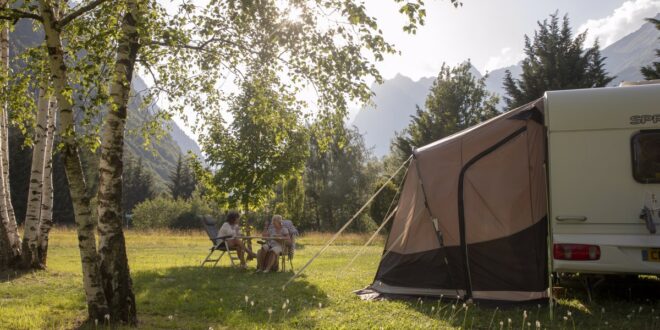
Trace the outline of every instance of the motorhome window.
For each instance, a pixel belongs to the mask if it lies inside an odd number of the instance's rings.
[[[635,180],[641,183],[660,183],[660,130],[649,130],[647,131],[642,131],[632,137],[632,146],[633,176]]]

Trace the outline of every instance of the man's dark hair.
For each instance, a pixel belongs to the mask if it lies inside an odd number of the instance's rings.
[[[226,221],[230,223],[234,223],[235,222],[240,218],[240,214],[238,212],[234,211],[230,211],[227,215]]]

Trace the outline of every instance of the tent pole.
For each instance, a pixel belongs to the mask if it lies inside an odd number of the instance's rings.
[[[391,219],[396,212],[399,206],[396,206],[393,211],[392,208],[397,200],[401,192],[404,183],[408,173],[409,167],[407,167],[402,179],[399,185],[398,185],[396,193],[391,202],[386,213],[386,215],[378,229],[375,232],[352,259],[343,269],[341,273],[344,273],[353,263],[364,251],[367,246],[373,241],[378,234]]]
[[[386,218],[376,231],[369,239],[361,248],[358,252],[344,268],[341,273],[344,273],[363,252],[366,248],[377,236],[380,232],[393,217],[397,210],[399,210],[397,206]]]
[[[387,185],[401,171],[412,158],[412,156],[405,161],[401,165],[389,178],[369,199],[353,216],[353,217],[344,224],[322,248],[300,269],[282,286],[282,290],[284,290],[288,284],[296,278],[321,254],[338,238],[341,234],[364,210]]]
[[[433,214],[431,210],[429,205],[427,196],[421,171],[419,166],[419,162],[415,163],[420,186],[422,190],[422,194],[424,199],[424,205],[429,215],[429,217],[433,224],[435,231],[435,235],[438,242],[439,247],[444,253],[444,262],[449,268],[449,264],[446,251],[444,249],[444,245],[441,232],[439,229],[437,219]],[[450,283],[454,283],[453,278],[450,271],[449,276]],[[456,292],[458,297],[460,296],[459,292],[457,287]],[[414,152],[413,154],[413,158],[416,158]]]

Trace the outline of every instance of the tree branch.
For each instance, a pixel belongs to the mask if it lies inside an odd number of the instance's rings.
[[[35,20],[39,21],[43,21],[42,17],[36,14],[16,9],[5,8],[1,8],[0,11],[1,12],[5,14],[1,16],[0,15],[0,19],[5,20],[16,20],[22,18],[32,19]]]
[[[158,41],[154,41],[150,43],[153,45],[168,47],[173,47],[200,51],[205,49],[208,45],[212,43],[219,42],[235,45],[235,43],[224,39],[218,38],[212,38],[202,42],[196,45],[192,44],[175,44],[177,43],[171,44],[166,42]]]
[[[75,10],[64,17],[59,21],[59,26],[64,27],[73,20],[80,16],[85,14],[90,11],[107,1],[108,0],[95,0]]]

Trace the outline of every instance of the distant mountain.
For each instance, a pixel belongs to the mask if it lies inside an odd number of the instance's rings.
[[[364,136],[366,146],[372,149],[374,155],[380,157],[389,153],[390,143],[396,132],[400,132],[408,125],[417,105],[423,107],[429,90],[435,77],[428,77],[415,81],[400,74],[392,79],[386,81],[380,85],[373,85],[372,90],[375,94],[373,101],[374,105],[360,109],[353,122]],[[660,34],[653,24],[645,23],[636,31],[626,36],[602,50],[602,55],[606,57],[605,66],[608,73],[618,77],[610,84],[615,87],[622,81],[634,81],[643,80],[640,70],[641,67],[650,63],[655,59],[655,49],[660,47],[657,42]],[[485,82],[488,90],[499,95],[501,99],[500,106],[504,109],[503,97],[505,93],[503,82],[506,70],[510,70],[514,77],[519,76],[522,72],[521,64],[490,71]],[[475,69],[471,72],[477,77],[483,76]]]
[[[201,150],[197,142],[190,137],[173,121],[163,123],[164,128],[168,131],[171,138],[178,146],[184,155],[191,152],[202,160],[203,160]],[[133,81],[133,90],[138,91],[144,90],[148,88],[146,83],[138,76],[136,76]],[[160,110],[157,105],[150,105],[150,111],[152,112]]]
[[[656,58],[655,49],[660,48],[660,44],[658,40],[660,33],[652,23],[645,23],[640,29],[626,36],[605,48],[602,52],[603,56],[607,57],[605,62],[607,71],[611,74],[617,76],[613,82],[613,85],[617,85],[623,81],[633,81],[644,80],[640,72],[641,67],[649,64]],[[660,20],[660,13],[655,17]]]
[[[187,136],[174,121],[163,123],[164,127],[170,128],[169,133],[157,140],[153,141],[149,148],[144,147],[144,138],[138,134],[127,134],[125,140],[126,156],[136,158],[142,158],[144,166],[149,169],[156,175],[155,182],[158,190],[164,190],[169,179],[169,172],[175,167],[179,153],[185,154],[190,151],[197,155],[201,156],[200,148],[194,140]],[[43,42],[43,33],[39,31],[34,31],[30,23],[21,19],[10,36],[11,50],[10,56],[14,56],[17,51]],[[134,131],[146,122],[153,113],[158,110],[157,106],[152,106],[147,109],[141,109],[142,99],[138,92],[129,102],[127,125],[127,131]],[[133,91],[139,91],[144,90],[148,87],[140,77],[136,76],[133,81]]]
[[[402,75],[398,75],[392,79],[386,81],[382,84],[372,86],[372,90],[375,94],[373,101],[376,107],[371,106],[360,110],[353,123],[363,133],[367,147],[372,148],[375,155],[381,156],[389,153],[389,141],[394,136],[394,132],[400,131],[407,126],[416,105],[423,106],[427,94],[435,78],[423,78],[416,81]]]
[[[506,92],[503,85],[503,81],[506,74],[506,70],[510,70],[514,77],[520,76],[522,73],[522,68],[520,64],[494,70],[488,73],[488,76],[485,82],[486,84],[486,88],[491,92],[497,94],[500,98],[500,102],[499,104],[502,109],[505,107],[504,96]]]

